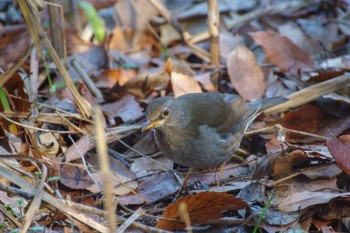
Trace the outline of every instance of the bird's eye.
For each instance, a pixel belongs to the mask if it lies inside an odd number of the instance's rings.
[[[168,109],[165,109],[162,114],[163,117],[167,117],[169,114],[170,113]]]

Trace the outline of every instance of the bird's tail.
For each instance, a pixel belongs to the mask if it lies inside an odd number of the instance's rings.
[[[288,99],[289,98],[281,97],[271,97],[269,98],[268,98],[261,100],[261,106],[259,110],[259,112],[261,112],[271,107],[282,103],[287,101]]]

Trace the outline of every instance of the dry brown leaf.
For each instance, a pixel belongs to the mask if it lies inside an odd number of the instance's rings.
[[[64,185],[72,189],[85,189],[93,184],[92,180],[84,169],[78,167],[65,164],[64,164],[59,168],[60,178],[61,176],[60,182]]]
[[[127,82],[124,87],[128,92],[129,93],[133,95],[137,98],[140,99],[144,99],[151,91],[155,89],[157,90],[161,90],[165,89],[168,85],[170,78],[169,74],[166,72],[164,68],[162,68],[157,71],[149,74],[144,73],[140,73],[134,78]]]
[[[29,32],[26,25],[22,24],[14,25],[2,27],[0,30],[0,39],[1,37],[0,46],[0,66],[2,69],[6,69],[10,66],[12,62],[14,62],[23,55],[30,45],[31,40],[30,39]]]
[[[85,156],[86,152],[90,150],[91,148],[91,143],[89,137],[85,136],[82,137],[68,148],[65,154],[67,163],[73,160],[80,159],[81,159],[82,156]]]
[[[166,66],[166,71],[170,74],[171,78],[171,82],[174,94],[174,97],[178,97],[185,94],[192,93],[199,93],[203,92],[199,84],[194,78],[195,74],[194,72],[186,63],[179,60],[169,58],[167,61]]]
[[[121,118],[123,122],[127,122],[136,120],[144,115],[143,110],[136,101],[134,96],[130,95],[125,95],[119,100],[115,102],[102,105],[102,109],[106,112],[112,117],[119,117]]]
[[[306,105],[292,112],[287,113],[283,118],[283,126],[286,128],[305,132],[314,133],[320,128],[321,123],[326,117],[322,110],[312,105]],[[295,133],[287,133],[287,141],[293,142],[294,141],[300,141],[306,136]]]
[[[228,55],[227,64],[228,73],[231,81],[234,85],[237,92],[245,99],[251,101],[261,99],[264,93],[265,89],[265,82],[263,73],[253,53],[247,47],[240,45]]]
[[[324,164],[317,166],[313,166],[305,168],[306,169],[301,169],[301,174],[302,174],[313,180],[318,179],[329,179],[333,178],[337,176],[342,172],[340,168],[335,163],[331,163],[329,164]],[[330,188],[328,185],[327,188]]]
[[[106,8],[112,6],[114,3],[115,5],[115,0],[88,0],[87,2],[91,3],[94,7],[96,10]]]
[[[245,208],[247,205],[243,200],[235,197],[235,196],[226,193],[206,192],[204,193],[200,193],[190,196],[182,197],[175,202],[168,206],[163,214],[162,218],[169,218],[177,221],[173,221],[161,220],[157,223],[156,227],[162,229],[172,231],[184,228],[185,224],[181,220],[179,212],[179,206],[181,202],[186,204],[188,213],[192,224],[198,224],[207,221],[211,219],[217,219],[221,217],[223,211],[232,210],[237,210]]]
[[[193,183],[198,182],[202,184],[209,184],[213,182],[216,183],[217,181],[217,171],[214,171],[210,172],[200,172],[191,174],[191,175],[188,180],[188,183]],[[231,163],[229,164],[223,168],[222,177],[220,177],[224,180],[228,179],[234,174],[238,176],[241,174],[246,174],[249,172],[249,168],[244,166],[241,166],[237,164],[233,164]]]
[[[194,79],[200,83],[201,83],[204,88],[208,91],[216,91],[216,88],[211,80],[211,73],[209,72],[208,72],[194,76]]]
[[[109,43],[109,49],[114,50],[118,50],[124,52],[122,51],[127,51],[128,47],[128,44],[125,37],[125,31],[120,27],[115,27],[110,38]]]
[[[288,38],[271,31],[266,32],[261,30],[260,32],[250,33],[255,42],[263,47],[268,59],[275,65],[279,67],[281,71],[289,71],[293,73],[297,73],[301,70],[311,70],[315,68],[314,62],[308,54],[298,46],[288,39]]]
[[[338,138],[332,137],[329,138],[326,143],[329,150],[336,161],[336,162],[342,171],[343,171],[348,175],[350,175],[350,135],[343,135]]]
[[[159,156],[161,157],[153,158],[151,161],[149,158],[143,157],[136,159],[135,159],[130,168],[131,171],[134,172],[137,177],[142,177],[156,173],[159,173],[159,171],[167,171],[173,167],[173,161],[164,156]],[[157,161],[159,163],[157,163],[153,161]]]
[[[26,86],[20,75],[16,73],[12,75],[12,77],[4,84],[3,88],[7,95],[3,98],[8,98],[9,106],[10,110],[14,112],[29,112],[31,108],[28,94],[25,86]],[[13,134],[17,135],[21,133],[22,129],[17,125],[13,124],[6,120],[0,119],[1,128]],[[0,112],[4,112],[5,110],[2,104],[0,104]],[[15,120],[16,115],[15,113],[12,120]]]
[[[277,156],[277,157],[274,164],[273,169],[274,176],[278,179],[285,177],[295,172],[295,168],[296,169],[307,166],[310,161],[310,157],[306,155],[304,151],[302,150],[295,150],[285,156]]]
[[[238,34],[232,34],[232,33],[225,30],[221,30],[220,33],[219,39],[220,49],[220,56],[227,60],[229,55],[233,49],[234,50],[240,44],[244,43],[244,39],[242,35]]]
[[[157,11],[149,1],[135,1],[121,0],[116,2],[114,8],[116,12],[117,17],[115,19],[117,25],[121,25],[124,29],[123,33],[125,37],[126,42],[129,48],[134,48],[138,46],[142,47],[144,42],[147,40],[147,36],[146,29],[148,28],[150,19],[157,15]]]
[[[118,69],[104,69],[101,73],[94,75],[97,77],[97,81],[95,83],[96,86],[100,88],[110,88],[114,87],[117,83],[121,86],[123,86],[129,81],[136,76],[138,72],[136,70],[130,69],[116,68]]]
[[[137,182],[130,179],[114,172],[111,172],[110,176],[109,177],[114,187],[112,192],[116,195],[125,195],[131,192],[131,190],[137,187]],[[98,171],[96,172],[91,174],[92,178],[93,178],[94,182],[90,187],[85,188],[93,193],[97,193],[102,192],[103,188],[103,176],[102,172]]]
[[[136,142],[133,146],[133,150],[129,149],[128,151],[124,153],[124,156],[128,159],[141,157],[140,156],[139,152],[140,153],[147,155],[153,154],[157,152],[158,150],[158,148],[156,144],[154,136],[154,132],[146,132],[142,134],[141,134],[136,141]]]
[[[174,193],[179,189],[181,185],[173,174],[167,173],[157,173],[147,178],[141,182],[138,186],[137,191],[137,195],[122,196],[118,198],[118,202],[124,205],[133,205],[142,204],[146,202],[146,201],[152,203],[160,200]]]
[[[58,141],[54,134],[50,132],[39,132],[35,135],[37,135],[37,148],[40,154],[45,155],[53,156],[53,157],[57,155],[60,149],[60,146]]]
[[[350,195],[350,193],[332,193],[320,192],[316,192],[302,191],[304,192],[294,193],[292,194],[278,199],[279,203],[278,204],[279,209],[286,212],[299,211],[308,207],[316,205],[328,203],[331,200],[335,198],[341,197],[345,197]]]
[[[176,98],[182,95],[190,93],[201,93],[202,91],[200,86],[196,80],[192,77],[179,73],[172,72],[171,77],[171,81],[174,93],[174,97]]]

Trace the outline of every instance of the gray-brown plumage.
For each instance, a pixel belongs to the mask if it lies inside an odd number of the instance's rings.
[[[209,92],[209,93],[186,94],[175,99],[171,97],[161,97],[156,99],[151,102],[146,111],[146,116],[149,123],[143,129],[154,129],[156,142],[158,147],[162,153],[170,159],[179,164],[185,166],[199,168],[206,168],[216,166],[227,159],[238,149],[246,129],[261,111],[269,107],[287,101],[282,97],[274,97],[247,103],[240,97],[236,95]]]

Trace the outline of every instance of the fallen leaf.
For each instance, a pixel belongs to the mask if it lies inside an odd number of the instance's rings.
[[[185,227],[185,225],[181,220],[179,211],[179,207],[180,203],[186,204],[189,217],[192,224],[197,224],[213,219],[217,219],[221,217],[223,212],[229,210],[237,210],[245,208],[247,205],[243,200],[235,197],[235,196],[225,193],[208,192],[204,192],[189,196],[179,198],[176,202],[169,205],[166,209],[161,218],[168,218],[176,220],[174,221],[170,221],[161,219],[157,224],[156,227],[162,229],[171,231],[175,231],[177,229],[181,229]]]
[[[310,156],[305,153],[306,152],[300,149],[296,149],[284,156],[277,156],[273,168],[273,172],[276,179],[279,179],[290,175],[296,172],[296,170],[307,167],[314,161],[318,160],[318,158],[314,158],[314,156]]]
[[[215,91],[216,89],[212,81],[211,80],[211,73],[207,72],[199,75],[194,76],[194,79],[200,83],[201,83],[204,88],[209,91]]]
[[[269,232],[276,232],[280,231],[278,229],[272,230],[271,228],[274,226],[285,226],[290,224],[294,222],[299,218],[300,218],[300,214],[298,213],[286,213],[282,212],[277,209],[273,208],[268,208],[266,211],[262,205],[257,204],[251,207],[253,217],[254,215],[253,219],[259,219],[259,217],[263,216],[264,221],[262,222],[263,224],[258,226],[263,228]],[[252,220],[252,226],[256,226],[256,220]]]
[[[1,37],[0,46],[0,66],[2,69],[6,69],[14,62],[21,57],[30,46],[30,37],[29,32],[27,26],[23,24],[13,25],[2,26],[0,30],[0,39]]]
[[[336,161],[336,162],[342,171],[343,171],[348,175],[350,175],[350,135],[343,135],[338,138],[332,137],[329,138],[326,143],[329,150]]]
[[[298,46],[291,41],[286,37],[280,35],[274,32],[268,31],[269,32],[261,31],[250,34],[255,42],[263,47],[267,57],[273,64],[279,67],[282,72],[289,71],[293,73],[297,73],[301,70],[311,70],[315,68],[314,62],[308,54]]]
[[[302,191],[304,192],[294,193],[291,195],[287,196],[283,198],[280,198],[279,201],[278,208],[281,210],[286,212],[299,211],[308,207],[320,204],[324,204],[335,198],[342,197],[346,197],[350,195],[350,193],[332,193],[320,192],[316,192]]]
[[[90,144],[91,146],[91,140],[89,137],[85,136],[82,137],[68,148],[65,154],[67,163],[73,160],[80,159],[81,159],[82,156],[85,156],[86,152],[90,150],[91,149]]]
[[[114,87],[117,83],[121,86],[123,86],[129,81],[137,75],[137,71],[132,69],[128,69],[118,68],[116,69],[105,69],[101,72],[94,74],[96,75],[93,75],[97,77],[97,81],[95,83],[96,86],[100,88],[110,88]]]
[[[146,74],[148,73],[140,73],[134,78],[127,82],[124,87],[128,92],[129,93],[133,95],[137,98],[140,99],[144,99],[151,91],[155,89],[157,90],[161,90],[165,89],[168,85],[170,78],[169,74],[163,69],[165,68],[162,68],[157,71],[152,73]]]
[[[132,180],[117,173],[113,172],[112,171],[109,177],[114,187],[113,188],[113,193],[116,195],[120,195],[122,196],[127,194],[131,192],[131,190],[137,187],[137,182]],[[91,186],[85,188],[88,190],[92,192],[93,193],[97,193],[102,192],[103,188],[103,179],[104,173],[103,175],[101,171],[97,171],[97,172],[91,174],[92,178],[93,178],[94,182]]]
[[[313,180],[318,179],[329,179],[333,178],[337,176],[342,172],[340,168],[334,163],[330,163],[332,164],[325,164],[317,166],[313,166],[302,169],[301,170],[301,174],[302,174]],[[328,186],[327,186],[328,188],[330,187]]]
[[[140,154],[138,153],[141,153],[145,155],[149,155],[154,154],[159,151],[159,150],[156,144],[154,136],[154,132],[150,131],[149,132],[145,132],[142,134],[135,140],[137,142],[133,145],[133,149],[130,149],[124,153],[124,155],[127,159],[131,159],[140,157]]]
[[[130,169],[130,168],[125,165],[120,159],[116,158],[113,156],[109,156],[109,162],[110,170],[115,173],[119,173],[118,174],[131,180],[136,180],[137,177],[136,176]],[[94,167],[98,167],[101,165],[100,164],[98,156],[100,156],[96,153],[90,153],[88,157],[87,155],[86,161],[89,165]],[[108,153],[111,154],[111,152]]]
[[[143,177],[147,175],[153,174],[160,171],[167,171],[173,167],[173,161],[172,161],[164,156],[159,157],[151,159],[150,158],[142,157],[135,160],[132,164],[130,170],[135,173],[137,177]]]
[[[310,178],[301,175],[297,177],[289,179],[290,180],[285,180],[282,185],[277,186],[275,190],[276,198],[276,203],[280,201],[279,200],[278,198],[282,198],[289,197],[295,194],[296,193],[304,192],[305,191],[312,192],[316,192],[322,190],[324,190],[326,186],[328,191],[329,190],[334,190],[338,189],[337,183],[337,179],[336,177],[328,179],[329,178],[311,180]]]
[[[292,112],[288,112],[283,118],[283,126],[286,128],[306,132],[311,133],[315,133],[320,127],[321,123],[326,117],[323,111],[317,107],[310,105],[306,105]],[[304,138],[309,137],[307,136],[295,133],[287,133],[287,142],[300,142]]]
[[[85,170],[79,167],[73,166],[66,164],[64,164],[60,166],[59,171],[61,179],[59,181],[64,185],[72,189],[85,189],[89,187],[93,184],[92,180]]]
[[[240,44],[244,43],[244,39],[242,35],[238,34],[233,34],[227,31],[228,30],[223,30],[221,31],[220,32],[219,40],[220,48],[220,56],[224,58],[224,59],[228,59],[228,57],[231,51],[235,49]]]
[[[118,50],[123,52],[128,50],[128,43],[126,40],[126,34],[125,30],[123,31],[124,30],[120,27],[115,27],[110,37],[108,45],[109,45],[109,49],[114,50]]]
[[[202,184],[209,184],[213,182],[216,183],[218,176],[217,171],[214,171],[210,172],[200,172],[191,174],[191,175],[188,180],[188,183],[193,183],[198,182]],[[222,177],[221,177],[223,180],[228,179],[234,174],[238,176],[241,175],[243,176],[249,172],[249,168],[248,167],[240,166],[237,164],[231,164],[227,165],[223,168]]]
[[[138,189],[137,194],[134,195],[122,196],[118,198],[118,202],[124,205],[135,205],[142,204],[146,202],[152,203],[159,200],[163,199],[165,197],[174,193],[179,189],[181,185],[173,174],[167,173],[157,173],[149,177],[144,180],[138,185]]]
[[[182,95],[190,93],[201,93],[202,91],[200,86],[196,80],[192,77],[179,73],[172,72],[171,77],[171,81],[174,93],[174,97],[176,98]]]
[[[134,96],[130,95],[126,95],[119,100],[115,102],[102,105],[102,109],[106,112],[108,112],[110,116],[115,117],[119,117],[121,118],[123,122],[133,121],[139,118],[144,115],[143,110],[136,101]]]
[[[52,157],[57,156],[58,153],[60,149],[60,146],[58,141],[54,134],[50,132],[39,132],[35,135],[37,135],[37,149],[40,153],[40,154],[52,156]]]
[[[227,62],[228,75],[229,75],[231,81],[234,85],[237,92],[246,100],[253,101],[262,98],[265,90],[265,82],[263,73],[255,57],[254,53],[250,51],[247,47],[240,45],[228,55]]]
[[[194,78],[195,74],[189,66],[184,62],[178,60],[172,59],[169,58],[166,64],[166,71],[170,74],[171,78],[171,82],[175,98],[185,94],[192,93],[200,93],[203,91],[202,90],[199,84]]]

